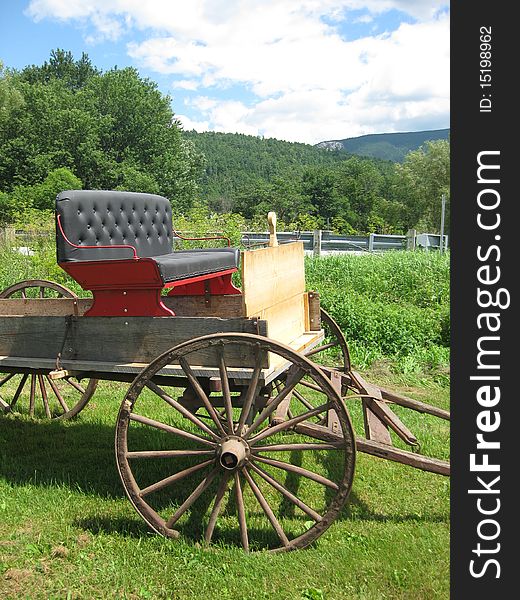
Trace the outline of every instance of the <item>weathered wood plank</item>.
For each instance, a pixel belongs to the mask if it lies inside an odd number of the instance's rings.
[[[392,440],[387,425],[372,411],[368,402],[364,399],[362,402],[365,435],[367,439],[377,441],[388,445],[392,445]]]
[[[120,363],[104,361],[95,361],[73,360],[68,359],[62,362],[67,371],[83,378],[92,378],[131,382],[137,374],[141,372],[149,363]],[[7,372],[14,370],[18,372],[31,372],[35,370],[50,371],[55,368],[55,359],[24,357],[0,356],[0,368]],[[160,377],[176,378],[175,382],[168,383],[165,385],[173,385],[181,387],[180,381],[186,379],[182,368],[178,365],[168,365],[159,371],[156,383],[161,384]],[[251,378],[252,368],[232,367],[228,369],[229,377],[246,383]],[[197,377],[209,377],[218,376],[219,371],[217,367],[210,367],[198,365],[192,365],[192,370]],[[269,369],[262,369],[259,381],[264,382],[271,373]]]
[[[263,310],[287,299],[305,293],[304,255],[302,242],[293,242],[277,246],[242,252],[242,282],[243,296],[246,316],[254,316]]]
[[[411,445],[417,445],[417,439],[414,435],[404,424],[382,399],[382,394],[380,388],[364,380],[358,372],[352,375],[357,382],[362,392],[373,397],[371,398],[364,398],[363,401],[373,413],[399,436],[402,440]]]
[[[408,465],[418,469],[446,476],[450,476],[450,462],[429,457],[393,447],[371,440],[367,440],[363,438],[356,438],[356,446],[359,451],[367,453],[377,457]]]
[[[445,420],[450,420],[450,412],[440,408],[403,396],[399,395],[384,388],[381,388],[382,396],[384,400],[406,407],[421,413],[433,415]]]
[[[213,333],[234,332],[267,334],[266,322],[240,318],[224,319],[213,317],[33,317],[9,316],[0,318],[0,355],[11,356],[55,359],[60,352],[63,359],[120,363],[147,363],[175,345],[197,337]],[[254,352],[243,348],[227,347],[226,360],[230,366],[243,367],[254,365]],[[218,360],[214,351],[210,349],[189,354],[189,363],[207,366],[218,366]],[[262,366],[267,367],[267,359]]]
[[[370,454],[377,457],[397,462],[422,470],[435,473],[446,476],[450,476],[450,462],[429,457],[397,448],[371,440],[367,440],[361,437],[356,437],[356,450]],[[343,440],[342,436],[335,433],[325,427],[307,422],[303,422],[295,426],[295,431],[341,447]]]
[[[306,294],[308,309],[308,329],[306,330],[312,331],[321,330],[320,305],[320,295],[316,292],[311,291]]]
[[[181,296],[163,297],[164,304],[175,312],[177,316],[237,318],[244,316],[242,296],[238,295],[226,295],[222,296]],[[27,316],[66,316],[70,315],[83,316],[93,303],[93,298],[59,298],[29,299],[18,298],[14,299],[0,299],[0,316],[20,315]]]
[[[0,316],[60,316],[75,315],[82,316],[92,304],[93,300],[89,298],[76,299],[70,298],[46,298],[42,299],[38,298],[31,299],[17,298],[11,299],[0,299]]]
[[[209,317],[234,318],[245,317],[243,303],[243,299],[241,295],[210,295],[208,296],[181,296],[163,297],[163,301],[166,306],[174,311],[177,316]]]

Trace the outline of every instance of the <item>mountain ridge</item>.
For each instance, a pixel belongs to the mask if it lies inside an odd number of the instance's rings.
[[[433,141],[449,138],[450,128],[445,129],[404,132],[370,134],[354,137],[320,142],[314,146],[324,150],[342,151],[362,156],[397,162],[402,162],[409,151],[418,149],[427,141]]]

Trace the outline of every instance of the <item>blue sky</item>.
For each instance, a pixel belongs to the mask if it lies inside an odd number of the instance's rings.
[[[77,58],[85,51],[98,69],[135,66],[142,76],[156,81],[161,91],[172,96],[172,108],[186,129],[238,132],[309,143],[375,133],[443,128],[449,126],[449,3],[440,0],[13,0],[0,4],[0,59],[6,67],[20,69],[29,64],[42,64],[56,47],[72,51]]]

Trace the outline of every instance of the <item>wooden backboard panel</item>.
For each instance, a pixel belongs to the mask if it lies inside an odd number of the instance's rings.
[[[242,252],[242,286],[245,309],[245,316],[258,316],[262,311],[297,295],[303,295],[305,288],[305,280],[303,242],[294,242],[277,246]]]

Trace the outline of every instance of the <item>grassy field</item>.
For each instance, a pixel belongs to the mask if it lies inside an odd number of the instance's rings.
[[[166,540],[151,532],[126,500],[114,460],[114,423],[127,386],[103,381],[91,401],[76,420],[69,422],[49,422],[44,419],[15,416],[0,416],[0,598],[136,598],[353,599],[438,599],[449,597],[449,479],[358,453],[354,485],[346,509],[326,533],[311,548],[287,554],[252,553],[247,555],[222,531],[222,541],[210,550],[201,545],[200,528],[195,521],[186,525],[180,540]],[[354,364],[369,380],[446,409],[449,405],[448,349],[446,344],[449,260],[434,254],[396,253],[392,256],[344,257],[306,263],[309,287],[319,291],[324,305],[345,330],[353,352]],[[46,245],[34,258],[20,257],[7,250],[0,251],[0,288],[23,278],[41,276],[71,284],[54,268],[52,251]],[[449,459],[449,428],[447,422],[401,409],[396,411],[421,441],[421,453]],[[355,403],[350,408],[356,431],[362,432],[361,408]]]

